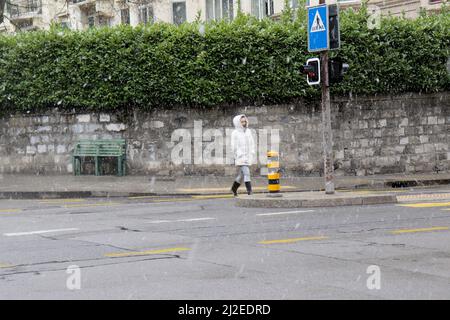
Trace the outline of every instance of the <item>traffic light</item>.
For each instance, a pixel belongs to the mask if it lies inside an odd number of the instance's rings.
[[[339,17],[339,9],[337,5],[333,4],[328,6],[328,16],[329,48],[331,50],[340,49],[340,38]]]
[[[346,73],[349,67],[348,63],[343,63],[341,59],[339,58],[334,58],[329,60],[328,71],[329,69],[329,81],[330,85],[334,83],[338,83],[342,81],[345,73]]]
[[[318,58],[311,58],[307,60],[306,65],[301,66],[301,71],[302,73],[307,75],[307,82],[309,85],[313,85],[320,84],[320,59]]]

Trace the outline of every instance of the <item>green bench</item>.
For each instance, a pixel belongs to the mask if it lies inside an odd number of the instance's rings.
[[[108,140],[80,140],[75,143],[72,159],[74,175],[81,175],[81,159],[84,157],[93,157],[95,162],[95,175],[97,176],[101,175],[101,157],[117,157],[117,167],[118,165],[117,175],[122,176],[126,174],[126,143],[125,139],[110,139]]]

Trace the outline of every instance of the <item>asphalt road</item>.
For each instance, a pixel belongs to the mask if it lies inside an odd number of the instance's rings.
[[[426,189],[430,196],[425,200],[412,196],[399,205],[392,205],[302,209],[265,209],[239,208],[234,206],[234,198],[168,198],[154,197],[132,198],[40,200],[0,200],[0,299],[450,299],[450,197],[432,195],[449,190]]]

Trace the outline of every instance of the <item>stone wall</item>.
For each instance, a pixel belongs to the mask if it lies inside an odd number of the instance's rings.
[[[266,150],[279,148],[282,166],[288,175],[320,175],[322,168],[322,142],[320,105],[305,105],[300,103],[291,105],[199,108],[160,108],[146,112],[137,110],[111,114],[91,114],[64,113],[54,110],[48,114],[16,115],[0,118],[0,173],[68,174],[72,172],[71,155],[74,142],[79,139],[118,138],[127,138],[128,173],[133,174],[183,175],[200,174],[228,175],[234,172],[227,144],[232,129],[231,122],[234,115],[244,113],[248,116],[258,145],[259,161],[254,167],[255,172],[264,173]],[[332,107],[332,122],[334,141],[334,162],[337,175],[365,175],[395,173],[423,173],[449,171],[450,93],[425,94],[410,94],[399,96],[383,96],[334,99]],[[105,171],[112,173],[114,169],[114,162],[105,161]],[[83,168],[88,173],[93,172],[88,161]],[[179,153],[181,143],[189,149]],[[223,141],[224,147],[217,147]],[[212,155],[213,161],[207,155]]]

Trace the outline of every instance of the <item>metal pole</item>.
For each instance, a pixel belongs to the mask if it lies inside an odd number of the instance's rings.
[[[333,144],[331,122],[331,107],[329,86],[328,63],[328,51],[324,51],[320,53],[321,63],[321,75],[322,97],[322,115],[323,137],[323,151],[324,167],[325,189],[325,194],[335,194],[333,159]]]

